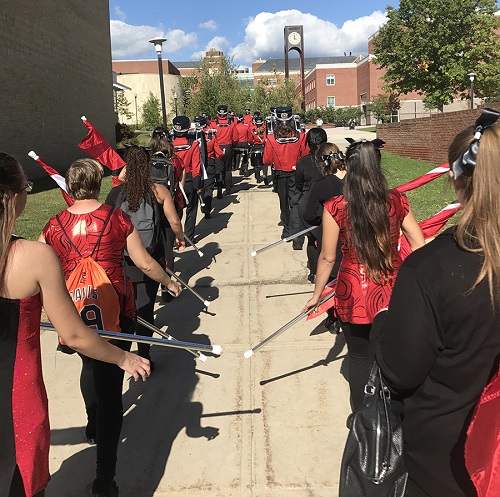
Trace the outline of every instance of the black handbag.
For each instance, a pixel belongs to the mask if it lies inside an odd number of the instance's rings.
[[[351,415],[351,424],[342,459],[341,468],[339,497],[403,497],[406,489],[407,473],[403,458],[403,444],[401,416],[391,408],[392,401],[388,387],[384,383],[378,364],[374,362],[365,391],[365,396],[362,404],[356,412]]]

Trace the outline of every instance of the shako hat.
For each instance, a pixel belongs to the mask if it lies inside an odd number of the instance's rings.
[[[221,116],[225,116],[227,113],[227,105],[219,105],[217,108],[217,114]]]
[[[173,124],[173,128],[175,133],[183,133],[187,132],[190,128],[191,122],[190,124],[190,119],[186,116],[177,116],[172,120]]]
[[[276,118],[281,121],[287,121],[291,119],[292,119],[293,115],[292,107],[288,107],[282,106],[284,107],[276,107]]]

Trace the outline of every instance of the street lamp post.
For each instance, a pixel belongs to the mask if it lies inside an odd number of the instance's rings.
[[[471,83],[470,91],[471,109],[474,109],[474,81],[476,74],[473,72],[471,72],[466,75],[470,77],[469,78]]]
[[[134,93],[135,103],[135,114],[136,120],[135,118],[136,124],[136,130],[138,127],[138,114],[137,97],[137,93]]]
[[[163,127],[166,129],[167,128],[166,109],[165,100],[164,83],[163,79],[162,58],[162,45],[166,40],[165,38],[157,37],[148,41],[153,44],[157,53],[158,61],[159,74],[160,84],[160,90],[162,110]]]
[[[175,116],[176,118],[178,114],[177,101],[178,96],[176,92],[174,91],[173,95],[175,111]]]

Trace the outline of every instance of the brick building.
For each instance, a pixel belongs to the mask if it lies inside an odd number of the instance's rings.
[[[2,65],[1,95],[2,99],[2,118],[0,122],[0,150],[13,155],[21,162],[29,177],[34,179],[47,175],[27,154],[32,148],[48,163],[63,172],[74,159],[86,155],[76,147],[87,131],[79,118],[85,114],[110,143],[114,144],[116,116],[113,105],[109,16],[109,5],[107,0],[88,0],[83,3],[77,0],[33,2],[29,0],[2,3],[0,39],[0,58]]]

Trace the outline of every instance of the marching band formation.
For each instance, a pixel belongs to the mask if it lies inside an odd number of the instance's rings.
[[[43,497],[50,477],[48,468],[49,434],[47,399],[41,371],[39,328],[55,329],[60,336],[59,350],[78,353],[82,360],[80,386],[87,414],[86,441],[97,445],[96,470],[91,497],[119,497],[115,478],[123,413],[122,397],[123,371],[143,381],[155,370],[150,355],[151,344],[186,349],[203,362],[205,352],[220,356],[221,346],[181,342],[154,326],[154,305],[161,284],[163,301],[177,297],[185,287],[207,307],[211,304],[174,273],[174,247],[180,252],[189,244],[203,257],[195,243],[198,207],[209,221],[217,200],[233,194],[233,171],[244,177],[253,171],[256,181],[270,187],[277,194],[280,211],[281,240],[251,253],[252,257],[279,244],[292,242],[292,248],[300,251],[307,236],[308,280],[315,285],[313,294],[298,316],[243,354],[246,359],[304,317],[329,313],[324,325],[334,333],[343,333],[347,344],[351,409],[347,424],[357,441],[344,454],[340,481],[343,495],[367,496],[385,480],[386,495],[413,497],[468,497],[474,495],[472,485],[498,484],[498,470],[484,475],[485,458],[476,449],[487,446],[488,463],[498,457],[498,445],[485,443],[498,436],[498,409],[488,415],[497,417],[490,427],[480,405],[500,397],[498,302],[500,298],[500,223],[497,216],[500,151],[499,111],[485,109],[474,125],[457,134],[449,148],[449,164],[391,190],[381,168],[383,140],[350,140],[345,153],[329,141],[321,123],[307,132],[289,106],[275,106],[266,118],[248,109],[237,117],[224,105],[218,105],[216,118],[175,116],[171,132],[159,126],[153,131],[149,148],[129,146],[124,160],[110,167],[100,142],[89,154],[100,160],[78,159],[70,165],[63,185],[57,173],[32,152],[28,153],[58,182],[69,207],[49,219],[36,243],[12,235],[15,220],[23,213],[31,186],[17,160],[0,152],[1,233],[0,248],[0,307],[3,322],[0,332],[0,390],[4,401],[0,403],[0,495],[11,497]],[[418,224],[404,192],[449,172],[459,201]],[[366,411],[374,370],[387,386],[382,393],[388,422],[383,426]],[[387,404],[403,415],[404,455],[391,453],[392,439]],[[104,164],[117,172],[105,203],[99,201]],[[461,207],[465,212],[457,225],[424,246]],[[40,323],[42,304],[52,323]],[[367,425],[362,419],[375,423],[373,432],[363,435]],[[138,354],[130,354],[130,341],[138,342]],[[91,124],[81,117],[95,139]],[[392,493],[392,484],[403,492]],[[151,338],[154,331],[163,338]]]

